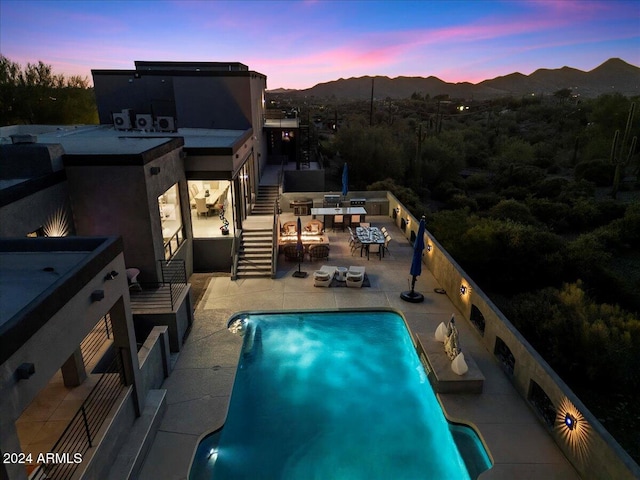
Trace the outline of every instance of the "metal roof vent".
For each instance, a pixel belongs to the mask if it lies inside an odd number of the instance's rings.
[[[11,139],[13,144],[32,144],[37,142],[37,138],[35,135],[27,134],[20,134],[18,135],[11,135]]]

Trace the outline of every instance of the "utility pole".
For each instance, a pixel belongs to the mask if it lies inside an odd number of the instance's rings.
[[[374,88],[374,77],[372,77],[371,87],[370,106],[370,126],[372,126],[373,122],[373,108]]]

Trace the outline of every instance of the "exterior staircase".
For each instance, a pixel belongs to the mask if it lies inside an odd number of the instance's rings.
[[[279,196],[279,189],[278,185],[260,185],[258,188],[258,192],[255,203],[251,212],[252,215],[272,215],[274,210],[274,204]]]
[[[238,278],[265,277],[271,277],[272,263],[273,239],[272,229],[268,228],[257,228],[253,229],[243,229],[238,255],[238,260],[236,272]]]
[[[279,187],[275,185],[259,185],[258,194],[250,216],[244,223],[238,254],[236,273],[237,278],[271,277],[272,273],[273,232],[272,227],[272,221],[275,203],[279,197]]]

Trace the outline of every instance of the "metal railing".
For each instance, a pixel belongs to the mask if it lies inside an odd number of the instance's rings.
[[[274,201],[273,225],[272,226],[272,248],[271,271],[271,278],[275,278],[277,270],[278,248],[278,241],[279,219],[279,200]]]
[[[177,251],[180,246],[184,243],[185,239],[184,230],[184,226],[181,226],[172,237],[170,237],[168,241],[164,243],[164,256],[166,261],[170,260]]]
[[[95,356],[102,348],[105,342],[111,338],[113,334],[110,315],[108,312],[103,318],[99,320],[93,328],[81,343],[80,348],[85,365],[89,365]]]
[[[176,259],[168,261],[159,260],[161,272],[161,282],[154,282],[138,283],[135,288],[130,288],[130,294],[131,304],[133,309],[169,309],[174,310],[182,294],[187,288],[187,280],[185,262],[181,259]]]
[[[104,422],[124,387],[122,365],[118,350],[115,350],[115,358],[106,371],[100,378],[53,447],[47,453],[46,462],[39,465],[30,478],[34,480],[54,479],[65,480],[71,478],[79,467],[86,452],[91,448],[96,445],[97,435]]]
[[[240,240],[242,237],[242,229],[236,230],[232,240],[231,257],[232,258],[231,265],[231,280],[237,280],[237,274],[239,258],[239,250],[241,242]]]

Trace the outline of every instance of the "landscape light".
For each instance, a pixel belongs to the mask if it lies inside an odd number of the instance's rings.
[[[573,430],[577,427],[577,426],[578,421],[577,420],[574,416],[567,412],[565,416],[564,422],[568,429],[572,431]]]

